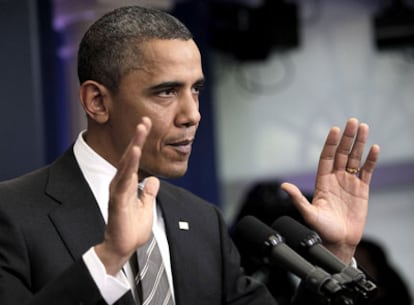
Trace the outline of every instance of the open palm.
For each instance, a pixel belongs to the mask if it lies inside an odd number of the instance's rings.
[[[307,223],[318,232],[327,247],[339,257],[345,261],[350,261],[356,247],[362,236],[366,220],[368,208],[369,186],[371,179],[379,154],[379,146],[373,145],[370,149],[364,163],[361,166],[361,160],[368,136],[368,125],[359,123],[353,118],[347,121],[342,137],[338,127],[334,127],[330,130],[320,156],[314,194],[312,204],[305,198],[297,187],[289,183],[282,184],[282,188],[290,194],[294,203]]]

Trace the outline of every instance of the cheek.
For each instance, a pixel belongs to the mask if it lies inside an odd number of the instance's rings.
[[[152,127],[150,132],[145,142],[143,150],[145,155],[145,153],[149,154],[152,158],[156,157],[156,155],[161,149],[163,140],[165,137],[162,131],[159,127],[160,127],[157,123],[153,122],[152,123]]]
[[[151,119],[152,125],[150,132],[145,142],[143,150],[146,158],[149,159],[154,159],[158,158],[157,154],[160,154],[163,146],[164,141],[168,140],[168,134],[173,132],[173,116],[171,116],[171,113],[164,111],[151,109],[151,111],[147,111],[145,115]]]
[[[150,135],[147,138],[147,139],[144,145],[142,158],[154,158],[156,157],[159,150],[159,141],[158,141]]]

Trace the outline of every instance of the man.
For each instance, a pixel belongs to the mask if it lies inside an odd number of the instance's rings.
[[[140,289],[134,282],[132,259],[154,234],[160,249],[172,293],[170,298],[177,304],[207,305],[230,304],[275,304],[265,288],[241,274],[238,254],[227,233],[226,226],[217,209],[189,192],[160,181],[157,177],[175,178],[185,174],[193,140],[200,120],[199,95],[204,81],[199,50],[186,27],[170,15],[154,10],[137,7],[124,7],[109,13],[92,25],[83,38],[79,47],[78,70],[80,82],[80,100],[87,115],[87,130],[80,134],[73,147],[50,166],[0,185],[0,303],[9,305],[38,304],[132,304],[141,298]],[[368,133],[368,126],[350,118],[341,138],[339,128],[331,128],[321,155],[314,198],[312,206],[292,184],[283,184],[283,189],[289,193],[305,220],[324,237],[327,247],[349,264],[363,231],[367,212],[369,184],[379,153],[378,145],[372,146],[364,163],[360,164]]]

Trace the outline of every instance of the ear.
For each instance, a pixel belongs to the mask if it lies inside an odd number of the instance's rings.
[[[109,116],[109,107],[108,103],[110,99],[110,95],[108,89],[104,86],[92,80],[88,80],[80,85],[80,100],[83,107],[88,116],[93,120],[100,124],[107,123]]]

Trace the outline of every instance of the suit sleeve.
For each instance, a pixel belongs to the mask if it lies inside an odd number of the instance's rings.
[[[19,230],[15,223],[0,206],[0,304],[9,305],[30,305],[37,304],[48,305],[101,304],[105,304],[91,276],[82,259],[75,262],[58,275],[55,279],[50,281],[47,285],[41,288],[34,288],[31,282],[31,273],[35,272],[36,266],[31,265],[26,243],[23,235]]]

